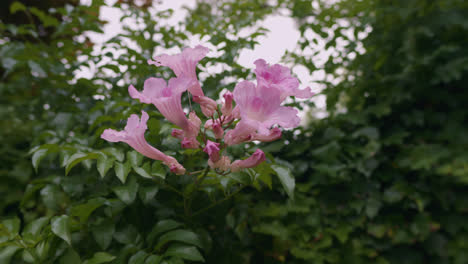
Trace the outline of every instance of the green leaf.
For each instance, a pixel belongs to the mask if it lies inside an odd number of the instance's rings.
[[[42,78],[47,77],[47,73],[44,70],[37,62],[30,60],[29,59],[28,64],[29,66],[33,75],[37,75],[37,76]]]
[[[83,264],[96,264],[107,263],[113,261],[116,257],[109,254],[105,252],[96,252],[91,259],[86,260]]]
[[[71,248],[69,248],[66,252],[59,260],[59,264],[82,264],[81,259],[79,255],[76,251]]]
[[[151,163],[147,162],[141,167],[136,167],[134,166],[133,168],[136,173],[145,178],[150,178],[148,179],[154,178],[151,175],[151,171],[150,164]]]
[[[125,157],[125,154],[120,150],[116,148],[113,148],[109,147],[111,148],[106,148],[101,151],[112,155],[120,162],[124,162],[123,161]]]
[[[370,218],[374,218],[378,213],[382,204],[381,203],[380,201],[373,198],[371,198],[367,201],[366,210],[366,215]]]
[[[37,174],[38,167],[41,160],[47,155],[48,151],[48,149],[38,149],[32,156],[32,164]]]
[[[143,156],[139,153],[135,151],[129,151],[131,152],[127,152],[127,158],[130,162],[131,166],[135,168],[135,167],[139,167],[143,159]]]
[[[146,258],[148,254],[145,252],[141,250],[140,250],[129,259],[128,264],[144,264],[145,258]]]
[[[195,245],[199,247],[203,247],[203,244],[199,238],[198,235],[193,232],[188,230],[178,229],[179,230],[174,230],[167,233],[161,236],[158,243],[155,247],[155,249],[159,249],[160,248],[167,243],[172,241],[176,241],[183,242],[189,244]]]
[[[105,250],[110,246],[115,230],[115,226],[114,222],[110,219],[106,219],[97,225],[92,227],[92,233],[94,238],[100,247],[104,250]]]
[[[164,179],[166,178],[166,171],[161,164],[161,162],[157,161],[156,161],[152,163],[151,174],[153,176],[155,176]]]
[[[43,227],[49,222],[49,218],[47,217],[41,217],[37,219],[36,219],[27,225],[24,229],[22,233],[22,234],[24,237],[28,236],[35,237],[39,235]]]
[[[97,199],[92,199],[87,202],[86,203],[75,206],[71,209],[71,215],[75,216],[80,218],[80,222],[83,223],[87,222],[87,221],[89,217],[92,213],[93,211],[105,204],[105,199],[101,198],[95,198]]]
[[[0,249],[0,263],[4,263],[6,264],[10,263],[10,260],[15,253],[21,248],[15,245],[11,245],[1,248]]]
[[[21,3],[17,1],[13,2],[10,6],[10,13],[13,14],[14,14],[19,11],[23,11],[27,10],[26,6]]]
[[[104,178],[109,169],[113,167],[114,161],[112,158],[108,158],[107,156],[102,156],[97,159],[97,168],[99,173],[102,178]]]
[[[96,153],[87,153],[89,154],[81,153],[75,153],[77,154],[73,154],[67,161],[67,164],[65,169],[65,173],[67,176],[69,172],[74,166],[83,161],[91,159],[96,159],[100,157],[100,155]]]
[[[277,165],[272,165],[271,168],[276,172],[279,179],[284,189],[290,198],[294,199],[295,180],[293,177],[289,168]]]
[[[7,231],[10,238],[11,239],[18,235],[21,223],[19,218],[15,217],[13,218],[7,219],[2,221],[1,223],[3,226]]]
[[[71,238],[69,222],[69,218],[66,214],[61,216],[52,218],[51,223],[51,229],[53,233],[64,240],[70,245],[71,245]]]
[[[164,256],[170,256],[177,257],[188,260],[193,261],[199,261],[203,262],[205,261],[203,257],[197,248],[193,246],[183,245],[179,244],[175,244],[175,245],[170,246],[166,252],[165,251]]]
[[[155,255],[151,255],[145,260],[144,264],[159,264],[163,258],[162,257],[162,256]]]
[[[135,200],[137,193],[139,185],[136,182],[136,180],[130,180],[125,186],[121,186],[115,187],[113,189],[114,193],[116,194],[118,198],[128,205],[129,204],[130,204]]]
[[[159,187],[157,186],[147,186],[149,187],[144,187],[140,188],[139,192],[139,196],[142,201],[146,204],[147,204],[152,201],[158,192],[159,191]]]
[[[158,235],[177,228],[181,226],[182,226],[182,224],[171,219],[166,219],[158,222],[153,228],[148,236],[147,236],[146,240],[151,246],[154,242],[154,239],[158,237]]]
[[[128,161],[124,163],[116,162],[115,161],[115,165],[114,169],[116,173],[117,178],[124,184],[125,184],[127,177],[131,169],[131,166],[129,162]]]

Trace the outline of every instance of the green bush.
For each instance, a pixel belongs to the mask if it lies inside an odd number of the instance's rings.
[[[210,263],[468,263],[467,187],[468,175],[468,111],[464,104],[468,98],[468,90],[463,88],[468,81],[468,4],[461,0],[352,1],[344,0],[333,4],[323,1],[283,0],[274,5],[266,1],[198,1],[180,28],[163,22],[172,16],[171,10],[155,12],[126,0],[116,4],[129,20],[138,18],[142,26],[137,30],[124,26],[124,32],[105,42],[99,52],[92,52],[94,43],[80,35],[90,31],[101,32],[103,24],[97,16],[103,1],[94,1],[91,7],[69,4],[49,9],[13,3],[9,12],[18,14],[17,21],[0,18],[0,90],[1,186],[0,263],[178,263],[203,261]],[[280,141],[259,146],[268,153],[269,163],[229,180],[208,176],[214,187],[194,188],[195,178],[170,174],[158,163],[145,158],[121,144],[110,145],[98,137],[105,127],[120,128],[129,115],[147,109],[151,116],[149,142],[170,149],[177,143],[169,139],[170,128],[157,111],[131,101],[127,94],[128,83],[140,87],[147,76],[168,77],[172,74],[167,68],[146,65],[157,48],[183,47],[188,44],[187,34],[198,34],[220,49],[220,57],[203,59],[199,69],[222,63],[230,67],[219,73],[212,73],[202,80],[205,92],[214,98],[223,88],[232,89],[239,79],[252,79],[253,73],[236,63],[241,49],[252,48],[265,31],[258,23],[269,14],[281,13],[288,8],[301,33],[297,49],[286,54],[284,61],[307,67],[310,71],[323,70],[328,76],[322,83],[327,100],[328,118],[317,119],[311,110],[307,127],[286,132]],[[190,167],[204,169],[206,158],[198,152],[178,152]],[[316,63],[310,52],[320,52],[318,42],[335,49],[324,65]],[[75,77],[77,70],[84,67],[94,73],[90,79]],[[238,37],[237,32],[253,25],[255,29],[249,37]],[[314,105],[292,101],[293,106]]]

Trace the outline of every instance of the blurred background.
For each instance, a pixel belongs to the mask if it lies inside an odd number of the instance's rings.
[[[107,0],[3,0],[0,12],[0,226],[0,263],[189,263],[203,260],[210,263],[468,263],[468,88],[468,2],[463,0],[167,0]],[[110,147],[98,137],[106,127],[122,128],[128,116],[146,107],[131,101],[126,90],[130,83],[141,88],[146,77],[172,77],[170,69],[147,65],[146,60],[157,54],[178,52],[184,47],[198,44],[211,48],[208,56],[199,63],[199,77],[206,95],[217,98],[223,90],[232,90],[238,81],[255,78],[253,61],[259,58],[289,66],[301,82],[301,88],[309,86],[318,94],[311,100],[289,100],[288,105],[300,107],[303,120],[301,128],[285,132],[281,141],[259,145],[276,162],[290,168],[296,184],[293,200],[281,187],[281,182],[266,173],[261,186],[248,189],[211,211],[188,220],[177,217],[179,201],[136,176],[139,172],[122,173],[130,149],[122,144]],[[181,250],[151,249],[157,233],[151,233],[156,222],[171,217],[202,238],[192,248]],[[171,126],[154,110],[147,137],[152,144],[170,148],[178,143],[168,139]],[[105,148],[109,156],[96,158],[91,152]],[[167,178],[168,183],[184,186],[183,179]],[[152,258],[154,252],[167,254],[164,260]],[[202,160],[192,157],[184,162],[196,164]]]

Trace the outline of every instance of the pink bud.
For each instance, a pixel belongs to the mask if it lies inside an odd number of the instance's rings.
[[[220,149],[219,148],[220,144],[218,143],[213,142],[209,140],[208,140],[206,144],[206,147],[202,150],[205,152],[209,155],[211,161],[216,162],[219,160],[219,153]]]
[[[223,156],[216,162],[214,162],[210,160],[209,159],[208,164],[211,168],[215,169],[218,169],[222,171],[226,171],[230,168],[231,162],[228,156]]]
[[[212,99],[208,97],[204,96],[193,96],[193,99],[195,102],[200,104],[203,114],[208,117],[212,117],[217,108],[217,103]]]
[[[225,102],[222,108],[221,109],[223,115],[227,116],[231,114],[232,110],[232,103],[234,96],[230,91],[227,91],[223,96],[225,100]]]
[[[215,122],[212,126],[213,132],[216,139],[220,139],[223,138],[224,134],[224,131],[220,123],[219,122]]]
[[[194,138],[198,136],[201,124],[201,121],[194,111],[193,111],[189,113],[189,116],[188,121],[189,125],[188,128],[184,131],[184,135],[187,137],[189,137]]]
[[[206,121],[204,127],[204,128],[208,129],[212,129],[213,124],[213,120],[211,119],[210,119]]]
[[[185,168],[184,168],[179,164],[171,164],[170,166],[170,170],[171,172],[179,175],[184,174],[185,174]]]
[[[257,149],[250,157],[244,160],[237,160],[233,162],[231,166],[231,170],[232,172],[236,172],[244,168],[252,168],[257,166],[261,163],[266,160],[266,159],[265,155],[263,151],[259,149]]]
[[[178,139],[183,140],[184,136],[182,135],[184,135],[184,131],[179,129],[173,129],[171,133],[171,137],[172,135],[173,137]]]
[[[192,137],[186,137],[182,140],[181,144],[182,148],[195,149],[199,147],[199,143],[196,138]]]

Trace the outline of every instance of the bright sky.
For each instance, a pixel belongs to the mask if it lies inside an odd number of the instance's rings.
[[[293,51],[299,38],[299,31],[297,30],[293,19],[287,16],[271,15],[261,22],[262,26],[270,30],[265,37],[261,37],[258,42],[261,43],[252,50],[246,50],[241,51],[238,63],[247,68],[254,69],[254,61],[259,58],[263,58],[270,64],[280,63],[283,56],[286,50]],[[122,13],[119,9],[111,7],[102,7],[101,11],[100,18],[109,22],[104,27],[104,34],[99,34],[91,33],[89,36],[93,42],[98,45],[109,39],[122,30],[122,24],[120,20]],[[196,0],[162,0],[155,5],[158,10],[165,10],[170,8],[174,10],[174,14],[168,22],[174,25],[183,20],[187,13],[187,11],[181,7],[184,5],[195,8]],[[313,81],[323,80],[325,76],[323,71],[317,71],[311,76],[305,67],[297,66],[292,69],[301,83],[301,89],[310,86],[313,92],[321,92],[321,86]],[[325,95],[318,95],[312,99],[318,108],[324,110],[315,114],[318,118],[326,115],[324,109],[325,105]],[[192,37],[190,47],[199,44],[210,46],[202,40]],[[93,74],[88,70],[84,70],[78,75],[85,77]],[[175,53],[179,51],[179,46],[173,50],[169,50],[168,53]],[[106,0],[106,3],[110,6],[117,0]],[[84,4],[88,3],[92,0],[80,0]]]

